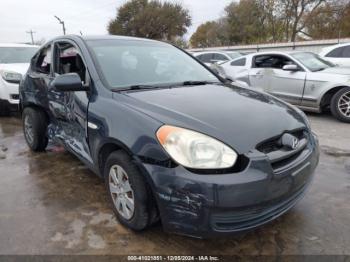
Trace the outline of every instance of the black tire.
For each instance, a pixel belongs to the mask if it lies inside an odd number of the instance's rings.
[[[339,120],[343,122],[350,123],[350,115],[347,117],[341,112],[338,106],[339,103],[341,98],[346,94],[349,93],[349,98],[350,96],[350,87],[345,87],[340,90],[332,97],[331,104],[331,111],[333,116]]]
[[[45,113],[39,109],[28,107],[23,110],[22,115],[23,130],[25,139],[30,149],[35,152],[40,152],[44,151],[47,146],[48,142],[47,131],[48,122]],[[31,125],[32,137],[28,136],[28,124]],[[26,125],[26,121],[30,121],[27,123]]]
[[[105,185],[108,193],[108,198],[111,204],[113,210],[117,218],[121,224],[131,229],[136,231],[140,231],[146,228],[157,221],[158,215],[151,189],[143,176],[140,172],[138,168],[132,161],[129,155],[122,151],[115,151],[109,155],[105,163],[104,174]],[[110,188],[109,184],[110,178],[110,171],[113,165],[118,165],[122,167],[127,174],[131,188],[132,188],[134,196],[134,211],[132,217],[129,219],[125,219],[119,212],[116,207]]]

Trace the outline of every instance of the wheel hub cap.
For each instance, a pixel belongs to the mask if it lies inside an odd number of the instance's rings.
[[[338,108],[341,114],[343,114],[345,117],[350,118],[350,92],[348,92],[344,94],[340,97],[338,104]]]
[[[109,188],[112,196],[113,202],[119,214],[125,219],[129,220],[133,217],[135,207],[134,206],[134,193],[132,189],[130,184],[128,175],[122,167],[118,165],[113,165],[110,170],[109,175]]]

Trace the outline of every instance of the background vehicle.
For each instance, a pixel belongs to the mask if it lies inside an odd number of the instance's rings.
[[[225,52],[221,51],[208,51],[206,52],[197,52],[193,53],[193,57],[194,56],[202,62],[209,66],[212,64],[217,63],[225,62],[239,57],[244,56],[244,54],[240,52],[229,51]]]
[[[310,182],[319,157],[317,138],[311,132],[305,115],[299,110],[264,93],[225,84],[188,54],[168,44],[152,40],[113,36],[95,37],[65,36],[57,38],[43,46],[32,60],[31,66],[20,86],[20,95],[24,134],[28,146],[34,151],[44,151],[49,139],[62,144],[104,180],[113,211],[122,224],[135,230],[141,230],[161,219],[163,227],[168,231],[200,237],[231,233],[250,229],[271,221],[291,208],[303,195]]]
[[[345,43],[347,44],[340,44],[327,47],[322,50],[319,54],[322,57],[340,66],[349,67],[350,67],[350,43]]]
[[[29,62],[31,58],[34,54],[37,51],[38,47],[30,45],[20,44],[0,44],[0,115],[7,115],[10,111],[18,109],[19,98],[18,91],[18,85],[29,66]]]
[[[220,72],[230,79],[236,81],[241,81],[247,83],[250,87],[260,88],[269,93],[301,108],[305,110],[316,112],[321,112],[330,108],[334,116],[341,121],[350,123],[350,68],[345,68],[337,67],[332,63],[321,58],[316,54],[308,52],[262,52],[248,55],[220,65]]]

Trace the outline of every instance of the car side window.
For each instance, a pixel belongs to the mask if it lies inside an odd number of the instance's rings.
[[[229,60],[225,55],[217,53],[214,53],[214,54],[213,60],[222,61],[227,61]]]
[[[232,64],[229,65],[234,66],[245,66],[246,62],[246,58],[242,58],[237,60],[236,60],[230,63]]]
[[[293,61],[286,57],[281,55],[260,55],[262,56],[257,56],[254,58],[253,67],[256,68],[268,68],[281,69],[284,67],[282,66],[288,65],[295,64]]]
[[[213,58],[213,54],[211,53],[208,53],[204,54],[200,55],[199,54],[198,59],[204,63],[211,63],[211,62]]]
[[[77,73],[80,77],[83,83],[85,83],[87,79],[87,71],[86,67],[79,50],[77,47],[69,42],[59,42],[55,44],[55,60],[54,73],[58,74]]]
[[[52,49],[50,44],[49,46],[40,51],[35,62],[34,71],[45,74],[50,74],[51,68],[51,63],[52,65],[51,58],[51,51]]]
[[[336,58],[340,58],[344,56],[342,56],[344,48],[345,47],[339,47],[337,48],[336,48],[328,53],[326,56],[327,57]]]

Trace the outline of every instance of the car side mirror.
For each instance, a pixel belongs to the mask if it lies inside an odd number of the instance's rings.
[[[52,82],[52,86],[58,91],[64,92],[75,91],[87,91],[88,88],[82,84],[82,81],[80,77],[77,73],[66,73],[68,74],[64,74],[56,76],[54,80]]]
[[[294,72],[299,71],[299,67],[297,65],[293,64],[289,65],[284,65],[282,69],[285,71],[289,71]]]

